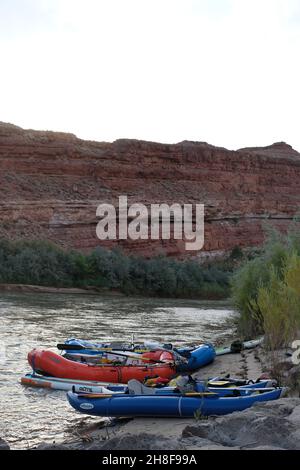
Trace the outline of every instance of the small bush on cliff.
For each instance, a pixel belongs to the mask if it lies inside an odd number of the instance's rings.
[[[243,258],[243,253],[242,249],[238,246],[235,246],[232,250],[230,254],[230,259],[233,260],[239,260]]]

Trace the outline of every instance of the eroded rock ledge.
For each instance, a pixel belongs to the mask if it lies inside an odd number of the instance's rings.
[[[185,141],[174,145],[123,139],[111,143],[84,141],[71,134],[27,130],[0,122],[0,236],[12,239],[40,238],[52,240],[63,246],[87,251],[99,245],[95,231],[97,220],[95,214],[97,205],[103,202],[116,203],[119,195],[128,195],[129,202],[156,203],[204,203],[206,208],[205,246],[202,253],[217,254],[227,252],[236,246],[247,247],[258,245],[263,241],[263,223],[267,221],[284,230],[300,207],[300,154],[287,144],[280,142],[264,148],[249,148],[233,151],[203,143]],[[163,252],[168,255],[187,256],[183,241],[144,241],[123,241],[119,244],[128,252],[140,253],[149,256]],[[105,242],[106,246],[112,246],[113,242]]]

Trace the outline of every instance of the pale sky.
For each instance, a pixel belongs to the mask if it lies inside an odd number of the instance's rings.
[[[233,149],[246,146],[268,145],[276,141],[286,141],[300,152],[299,116],[300,110],[300,0],[0,0],[0,121],[10,122],[25,128],[71,132],[82,138],[103,141],[112,141],[119,138],[132,138],[171,143],[187,140],[203,141]]]

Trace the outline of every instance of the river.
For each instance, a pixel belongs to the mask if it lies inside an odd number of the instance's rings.
[[[131,297],[58,294],[24,294],[0,293],[0,437],[6,440],[13,449],[25,449],[42,441],[51,442],[64,437],[84,419],[89,420],[96,418],[86,418],[74,412],[66,402],[65,392],[51,391],[23,387],[20,383],[20,375],[30,371],[26,358],[28,351],[35,347],[50,348],[54,350],[57,343],[71,337],[97,340],[108,339],[130,339],[133,332],[136,339],[150,339],[167,342],[195,344],[206,342],[220,344],[230,340],[233,336],[235,312],[227,303],[221,302],[169,299],[137,298]]]

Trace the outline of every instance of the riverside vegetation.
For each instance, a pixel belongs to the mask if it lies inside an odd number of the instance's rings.
[[[192,260],[179,261],[162,256],[150,259],[136,256],[129,256],[118,250],[110,251],[101,247],[97,248],[89,254],[83,254],[76,251],[66,251],[52,243],[45,241],[16,241],[0,240],[0,283],[19,284],[31,284],[43,286],[62,287],[92,287],[102,289],[117,290],[129,295],[143,295],[171,297],[214,299],[224,299],[230,295],[230,280],[234,265],[234,260],[239,257],[240,253],[238,249],[234,250],[230,259],[224,262],[201,265],[197,262]]]
[[[287,346],[299,334],[300,322],[300,233],[294,224],[286,235],[276,231],[271,231],[263,248],[255,257],[242,264],[233,275],[232,284],[232,292],[233,300],[240,313],[239,330],[244,337],[253,337],[264,333],[267,344],[272,350]]]

